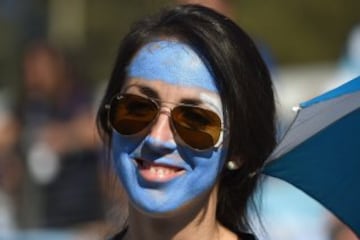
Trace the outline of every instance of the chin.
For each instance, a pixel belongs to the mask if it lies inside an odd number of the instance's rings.
[[[132,207],[142,214],[152,218],[156,218],[161,219],[171,218],[182,215],[191,213],[192,214],[196,214],[208,206],[210,197],[217,194],[211,194],[216,193],[214,187],[209,190],[189,200],[185,200],[181,203],[173,204],[166,203],[166,201],[163,203],[156,203],[156,204],[148,202],[145,204],[142,202],[137,204],[131,200],[130,202]],[[167,200],[170,201],[172,200]]]

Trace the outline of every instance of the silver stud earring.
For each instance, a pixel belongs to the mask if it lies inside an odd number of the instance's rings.
[[[256,171],[252,172],[247,176],[250,178],[256,177],[255,176],[259,173]]]
[[[235,170],[239,169],[239,167],[237,163],[233,161],[228,161],[227,164],[227,169],[233,171],[231,170]]]

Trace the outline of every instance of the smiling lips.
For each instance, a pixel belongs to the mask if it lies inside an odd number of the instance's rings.
[[[183,168],[171,166],[163,164],[156,164],[152,162],[143,160],[144,159],[136,159],[137,164],[140,175],[146,180],[150,182],[165,182],[170,180],[184,173],[184,169]]]

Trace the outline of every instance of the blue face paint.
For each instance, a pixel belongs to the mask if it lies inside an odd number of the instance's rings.
[[[141,78],[149,80],[162,80],[172,84],[181,84],[182,86],[199,87],[206,89],[213,92],[218,92],[212,75],[202,60],[191,47],[185,44],[175,41],[159,41],[151,42],[144,46],[136,55],[128,68],[128,77]]]
[[[131,201],[137,208],[148,213],[165,213],[173,211],[179,208],[209,190],[215,183],[222,167],[225,151],[221,150],[196,153],[192,150],[186,147],[177,146],[173,150],[170,155],[159,155],[151,145],[153,140],[149,137],[145,138],[141,143],[131,142],[127,137],[114,133],[112,146],[113,152],[113,156],[118,174],[123,185],[126,190]],[[145,159],[160,164],[165,164],[185,169],[185,173],[167,182],[149,182],[140,175],[137,165],[133,160],[138,158]]]
[[[178,209],[207,192],[213,187],[223,166],[227,147],[221,147],[199,152],[178,143],[172,139],[164,141],[153,138],[150,134],[146,136],[123,136],[113,131],[112,153],[118,175],[133,205],[142,211],[153,214],[167,213]],[[212,76],[200,59],[192,49],[186,45],[178,42],[165,41],[150,43],[142,48],[135,57],[128,69],[129,77],[131,85],[131,78],[140,78],[145,81],[161,80],[162,84],[153,84],[152,89],[160,94],[166,91],[168,98],[186,96],[189,89],[197,88],[199,98],[205,92],[210,90],[215,93],[216,101],[220,101]],[[145,160],[150,166],[149,168],[155,171],[171,166],[171,168],[181,169],[181,174],[166,181],[149,181],[143,174],[144,169],[138,165],[138,159]],[[165,101],[173,99],[160,99]]]

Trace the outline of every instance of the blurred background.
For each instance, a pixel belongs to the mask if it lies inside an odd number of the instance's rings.
[[[254,38],[272,74],[278,102],[279,139],[293,117],[292,107],[327,90],[360,75],[360,0],[308,0],[296,1],[274,0],[270,1],[244,0],[134,0],[130,1],[70,0],[0,0],[0,239],[47,239],[104,239],[103,234],[113,225],[109,219],[120,205],[116,199],[121,198],[121,193],[115,193],[107,187],[104,177],[107,173],[104,164],[104,156],[94,123],[94,114],[105,83],[109,79],[120,40],[135,20],[170,5],[187,2],[204,4],[217,10],[233,19]],[[356,239],[347,228],[318,203],[300,191],[279,180],[269,178],[264,184],[261,208],[262,225],[255,223],[260,239],[279,240],[349,240]]]

